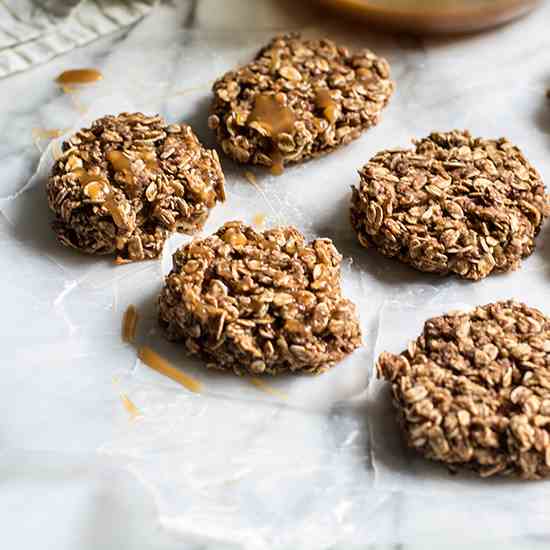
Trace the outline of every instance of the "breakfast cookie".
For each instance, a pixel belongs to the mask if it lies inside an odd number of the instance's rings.
[[[277,174],[286,164],[298,162],[326,153],[358,137],[362,131],[378,123],[380,113],[393,93],[394,85],[389,76],[389,64],[367,49],[353,53],[329,40],[303,40],[298,33],[276,37],[260,51],[252,62],[240,68],[228,72],[213,84],[214,97],[209,124],[226,154],[239,162],[268,166]]]
[[[375,248],[386,256],[394,257],[422,271],[444,274],[454,273],[466,279],[479,280],[496,271],[510,271],[518,268],[522,259],[530,255],[535,248],[535,238],[549,212],[549,203],[541,177],[517,147],[504,138],[493,140],[472,137],[468,132],[453,131],[448,133],[433,133],[428,137],[415,142],[415,148],[410,150],[391,150],[378,153],[360,170],[360,185],[352,191],[351,222],[362,246]]]
[[[514,301],[503,301],[477,307],[468,313],[456,312],[427,320],[421,335],[400,354],[382,353],[377,362],[377,374],[390,382],[400,425],[408,445],[426,457],[453,466],[464,466],[486,477],[496,474],[517,475],[525,479],[536,479],[550,475],[550,320],[539,311]]]
[[[182,341],[189,352],[203,358],[209,367],[230,371],[239,374],[281,373],[286,371],[316,373],[323,372],[361,345],[361,334],[354,304],[342,296],[340,285],[340,268],[342,257],[329,239],[317,239],[309,244],[294,227],[281,227],[260,232],[238,221],[225,223],[214,235],[202,240],[195,240],[179,249],[173,256],[173,269],[167,277],[159,299],[159,320],[168,338]]]
[[[92,254],[115,254],[118,263],[158,257],[170,232],[193,233],[202,227],[216,202],[225,200],[224,179],[216,151],[203,148],[189,125],[167,124],[160,116],[148,116],[141,113],[123,113],[117,116],[107,116],[94,121],[90,128],[81,129],[62,145],[62,156],[56,161],[47,185],[48,204],[56,216],[52,226],[62,244]]]

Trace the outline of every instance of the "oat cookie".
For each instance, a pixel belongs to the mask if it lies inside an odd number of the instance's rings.
[[[167,124],[160,116],[148,116],[141,113],[123,113],[117,116],[107,116],[93,122],[91,127],[79,131],[63,144],[63,154],[55,163],[47,185],[48,204],[56,215],[53,227],[61,243],[91,254],[115,254],[119,263],[154,258],[159,255],[166,239],[171,232],[194,233],[204,225],[210,210],[219,201],[224,201],[224,178],[216,152],[203,147],[189,126],[182,124]]]
[[[391,382],[395,408],[408,445],[428,458],[451,465],[464,466],[486,477],[496,474],[516,475],[528,480],[550,476],[550,320],[539,311],[514,301],[504,301],[477,307],[469,313],[457,312],[430,319],[425,324],[422,334],[399,355],[384,353],[377,360],[378,375]]]
[[[259,232],[241,222],[227,222],[214,235],[202,240],[196,240],[178,250],[173,257],[173,269],[167,277],[159,299],[159,321],[169,339],[183,341],[188,351],[205,359],[208,367],[232,371],[238,374],[277,374],[286,371],[316,373],[323,372],[361,345],[361,335],[354,304],[342,296],[340,285],[340,268],[342,257],[329,239],[317,239],[309,244],[294,227],[282,227]]]
[[[466,279],[479,280],[496,271],[508,271],[518,268],[522,259],[530,255],[535,248],[535,238],[549,212],[549,203],[541,177],[517,148],[504,138],[493,140],[472,137],[468,132],[453,131],[448,133],[435,133],[416,142],[413,150],[391,150],[378,153],[360,170],[360,185],[352,191],[351,222],[363,247],[375,247],[384,255],[396,258],[422,271],[444,274],[454,273]]]
[[[395,86],[389,77],[389,64],[367,49],[353,53],[329,40],[304,40],[297,33],[276,37],[258,53],[255,59],[247,65],[227,73],[213,84],[214,99],[209,124],[214,131],[225,153],[239,162],[264,165],[278,171],[286,164],[297,162],[328,152],[358,137],[362,131],[378,123],[381,110],[386,106]]]

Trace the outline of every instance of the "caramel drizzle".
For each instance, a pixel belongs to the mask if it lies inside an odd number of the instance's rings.
[[[122,325],[122,340],[127,343],[135,343],[135,338],[136,333],[138,318],[139,318],[137,310],[135,306],[131,304],[126,310],[123,316]]]
[[[260,127],[273,142],[273,151],[271,154],[272,165],[271,166],[271,173],[275,175],[282,174],[284,166],[284,160],[282,155],[277,148],[276,143],[277,137],[283,134],[293,134],[296,120],[294,113],[286,104],[286,99],[284,95],[280,94],[257,94],[254,99],[254,106],[247,120],[248,125],[254,123]]]
[[[95,202],[105,200],[111,192],[111,190],[108,182],[103,174],[93,174],[87,171],[83,168],[77,168],[71,172],[77,177],[78,181],[83,189],[85,195]]]
[[[255,96],[254,101],[254,107],[247,120],[248,124],[255,122],[261,126],[271,138],[275,138],[279,135],[283,133],[293,134],[294,130],[295,118],[293,111],[285,104],[284,96],[268,94],[260,94]]]
[[[76,175],[80,184],[83,188],[85,194],[94,201],[103,201],[103,206],[110,214],[115,224],[118,228],[126,228],[126,223],[120,211],[116,196],[113,192],[104,174],[93,174],[82,168],[78,168],[71,173]],[[126,262],[119,262],[117,257],[116,263],[128,263]]]
[[[133,159],[122,152],[118,150],[110,150],[106,155],[107,160],[110,162],[115,172],[119,172],[123,174],[128,183],[133,184],[135,183],[134,176],[132,169],[132,165]],[[148,150],[135,152],[138,158],[142,159],[149,171],[156,171],[160,168],[154,151]]]
[[[331,123],[333,124],[336,122],[338,115],[338,105],[332,98],[328,89],[319,89],[316,93],[315,100],[315,104],[318,109],[322,109],[324,117]]]
[[[276,148],[271,154],[272,166],[271,164],[270,170],[271,174],[278,176],[284,172],[284,159],[282,153]]]
[[[107,183],[105,177],[101,174],[93,174],[87,171],[83,168],[77,168],[71,173],[75,174],[78,180],[82,187],[86,186],[88,183],[97,182],[102,182]]]
[[[62,86],[82,85],[94,83],[104,78],[101,72],[95,69],[86,68],[84,69],[78,69],[68,70],[63,72],[56,77],[56,82]]]
[[[155,151],[151,150],[145,150],[139,152],[138,156],[143,160],[147,168],[152,171],[156,171],[160,169],[156,155]]]
[[[133,175],[131,171],[131,159],[125,156],[123,152],[115,150],[110,150],[106,155],[107,160],[110,162],[115,172],[120,172],[131,177],[133,183]]]
[[[177,382],[189,390],[196,393],[200,392],[202,388],[202,383],[172,366],[169,362],[147,346],[141,346],[138,351],[138,356],[142,362],[154,370],[168,377]]]
[[[122,173],[130,183],[134,183],[134,176],[132,170],[132,165],[133,159],[121,151],[115,150],[111,150],[106,153],[106,158],[111,165],[114,171]],[[79,168],[73,171],[78,178],[82,186],[95,181],[103,181],[107,182],[104,175],[96,175],[88,173],[83,168]],[[152,171],[160,169],[154,151],[140,151],[136,152],[137,156],[143,160],[147,168]]]
[[[138,408],[131,400],[126,394],[122,393],[120,395],[122,403],[124,407],[130,415],[133,420],[140,416],[143,416]]]

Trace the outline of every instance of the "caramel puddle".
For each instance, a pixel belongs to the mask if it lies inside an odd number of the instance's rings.
[[[104,77],[101,72],[95,69],[89,68],[85,68],[81,69],[74,69],[65,71],[58,75],[55,81],[62,86],[84,85],[99,81]]]
[[[255,123],[261,127],[269,137],[274,138],[283,133],[293,134],[294,130],[295,118],[293,111],[276,95],[268,94],[260,94],[255,96],[253,109],[247,120],[247,124]]]
[[[128,183],[134,184],[134,175],[132,171],[132,165],[133,159],[122,152],[124,151],[114,150],[110,150],[106,155],[106,157],[115,172],[119,172],[123,174]],[[151,150],[136,151],[137,156],[144,161],[146,167],[151,171],[157,171],[160,169],[155,151]]]
[[[315,104],[318,109],[322,109],[324,117],[332,124],[336,122],[337,118],[337,114],[338,107],[337,103],[333,100],[328,89],[319,89],[316,93],[315,100]]]
[[[247,120],[247,124],[253,127],[262,134],[270,138],[273,143],[271,173],[275,175],[282,175],[284,166],[283,157],[277,148],[277,138],[283,134],[293,135],[296,118],[292,109],[286,105],[284,95],[280,94],[257,94],[254,99],[254,106]]]
[[[147,366],[179,383],[190,391],[197,393],[201,391],[203,385],[199,381],[177,369],[171,365],[168,361],[147,346],[141,346],[138,351],[138,356]]]

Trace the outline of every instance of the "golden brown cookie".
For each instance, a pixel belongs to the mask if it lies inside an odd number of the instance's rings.
[[[90,254],[115,254],[119,263],[158,257],[170,232],[193,234],[203,226],[212,207],[225,198],[223,173],[216,152],[204,148],[188,125],[168,124],[160,116],[148,116],[141,113],[123,113],[117,116],[107,116],[93,122],[90,128],[81,129],[62,145],[63,154],[55,163],[47,185],[48,203],[56,216],[53,227],[61,243]]]

